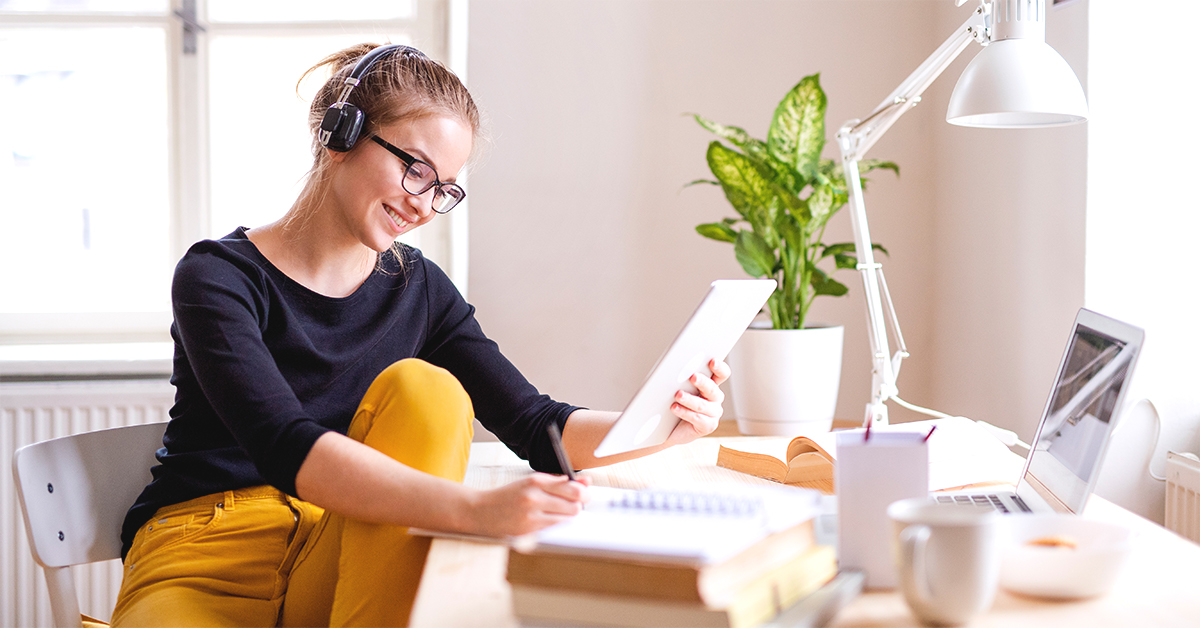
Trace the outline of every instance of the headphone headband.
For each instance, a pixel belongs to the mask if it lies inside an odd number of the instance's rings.
[[[345,86],[337,101],[326,112],[322,120],[318,134],[318,139],[322,146],[338,152],[347,152],[354,147],[366,122],[365,113],[357,106],[348,102],[349,96],[359,84],[362,78],[379,59],[388,54],[395,52],[399,54],[411,53],[424,57],[424,54],[415,48],[399,44],[380,45],[370,51],[359,60],[344,81]]]

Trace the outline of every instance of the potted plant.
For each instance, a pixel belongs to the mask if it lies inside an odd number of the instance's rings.
[[[738,216],[696,226],[697,233],[712,239],[732,243],[737,261],[750,276],[775,278],[779,286],[767,303],[771,324],[751,326],[729,357],[736,375],[730,380],[739,428],[743,433],[789,435],[828,430],[832,422],[840,376],[843,330],[842,326],[805,326],[808,311],[816,296],[844,296],[849,289],[830,275],[837,270],[857,267],[853,242],[826,244],[822,239],[829,220],[848,200],[841,164],[820,157],[825,144],[826,97],[819,83],[819,73],[802,79],[777,105],[765,141],[754,139],[739,127],[722,125],[695,114],[696,122],[719,137],[707,146],[707,163],[716,180],[702,179],[688,183],[719,185]],[[861,160],[860,172],[883,168],[899,173],[897,164],[888,161]],[[872,247],[886,254],[886,249],[875,243]]]

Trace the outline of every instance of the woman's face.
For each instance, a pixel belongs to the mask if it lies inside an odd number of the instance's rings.
[[[412,195],[404,189],[403,182],[407,166],[402,160],[368,137],[359,138],[355,148],[347,153],[330,152],[335,164],[329,196],[347,230],[363,244],[380,253],[389,248],[397,237],[430,221],[436,214],[431,208],[433,188],[420,195]],[[433,167],[442,183],[454,183],[471,153],[473,138],[471,128],[453,118],[438,115],[403,121],[380,129],[378,137]]]

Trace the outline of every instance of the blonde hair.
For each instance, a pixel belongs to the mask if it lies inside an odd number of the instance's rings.
[[[415,48],[401,47],[378,58],[365,74],[347,99],[365,114],[366,120],[355,147],[361,145],[381,128],[405,120],[438,115],[455,119],[470,127],[474,140],[481,136],[481,115],[473,99],[457,76],[441,63],[428,57]],[[310,105],[308,124],[313,137],[312,145],[313,161],[299,198],[284,220],[289,225],[306,220],[313,195],[322,193],[332,162],[327,150],[318,139],[321,122],[326,112],[337,100],[344,88],[346,79],[360,60],[381,44],[361,43],[331,54],[307,70],[297,83],[297,91],[302,82],[315,72],[328,69],[332,74],[318,90]],[[392,247],[398,261],[403,263],[398,244]]]

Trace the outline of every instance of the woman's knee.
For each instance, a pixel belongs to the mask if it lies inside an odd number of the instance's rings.
[[[385,412],[391,407],[409,414],[417,414],[428,419],[438,420],[447,417],[473,417],[473,410],[469,397],[456,377],[447,370],[418,359],[410,358],[393,363],[377,376],[364,398],[363,405],[372,405],[376,411]]]
[[[408,358],[393,363],[377,376],[372,386],[379,383],[395,391],[410,395],[419,396],[431,394],[440,397],[451,397],[460,396],[466,398],[467,394],[458,379],[447,370],[417,358]]]
[[[392,364],[377,377],[365,395],[348,433],[350,437],[365,443],[411,466],[423,466],[415,463],[417,458],[424,459],[426,455],[457,454],[468,448],[473,435],[473,409],[469,397],[459,382],[449,371],[417,359],[407,359]]]

